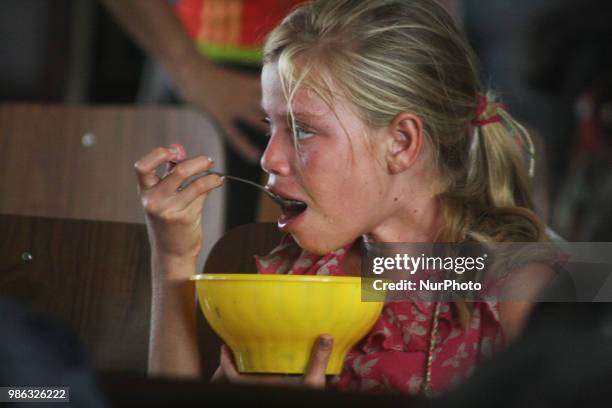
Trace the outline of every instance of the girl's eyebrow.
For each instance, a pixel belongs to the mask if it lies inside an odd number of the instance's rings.
[[[295,110],[294,109],[293,114],[296,118],[301,118],[305,120],[318,120],[324,118],[326,115],[322,112],[311,111],[305,110]]]
[[[313,119],[319,118],[323,116],[323,115],[311,113],[310,112],[294,111],[293,113],[296,118]]]
[[[325,117],[325,115],[320,113],[315,113],[307,111],[295,110],[294,109],[293,114],[296,119],[309,120],[315,119],[316,120]],[[264,105],[263,101],[261,101],[260,106],[261,110],[266,114],[266,116],[270,117],[275,116],[269,112]],[[278,112],[278,116],[282,116],[289,117],[289,113],[287,109],[282,111]]]
[[[293,114],[296,120],[315,120],[319,119],[323,117],[323,115],[317,115],[309,112],[295,111],[294,110]],[[288,111],[283,111],[285,112],[279,112],[278,115],[280,117],[284,117],[282,116],[289,118],[290,116]],[[266,110],[262,108],[262,109],[266,115],[271,116]]]

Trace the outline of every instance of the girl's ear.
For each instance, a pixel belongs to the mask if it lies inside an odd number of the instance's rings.
[[[421,119],[415,114],[410,112],[401,112],[391,122],[387,128],[386,133],[387,148],[385,155],[389,171],[393,174],[400,173],[411,167],[417,160],[422,148],[424,135],[423,134],[423,128]]]

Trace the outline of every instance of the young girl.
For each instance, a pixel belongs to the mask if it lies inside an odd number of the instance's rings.
[[[304,212],[285,211],[278,221],[279,228],[288,234],[279,247],[268,256],[256,259],[260,273],[359,275],[359,242],[392,242],[537,241],[543,239],[542,228],[534,213],[528,185],[529,143],[524,129],[481,87],[472,51],[446,11],[433,0],[318,0],[295,9],[270,35],[265,46],[262,79],[262,102],[271,135],[260,164],[269,175],[268,187],[276,194],[306,203]],[[464,380],[477,364],[518,334],[530,307],[529,303],[453,302],[388,302],[373,330],[348,354],[342,374],[326,381],[324,371],[332,340],[323,335],[314,350],[310,366],[301,380],[307,385],[366,390],[396,390],[409,393],[441,392]],[[224,182],[216,174],[200,178],[183,190],[176,190],[185,179],[214,165],[205,155],[187,159],[180,145],[156,149],[135,163],[153,251],[153,295],[150,371],[167,374],[197,375],[199,371],[195,335],[195,298],[188,277],[196,273],[195,264],[202,241],[200,223],[201,209],[207,194]],[[239,375],[227,349],[223,350],[217,376],[238,382],[275,382],[297,381],[291,377]],[[161,179],[154,174],[157,167],[170,161],[181,162]]]

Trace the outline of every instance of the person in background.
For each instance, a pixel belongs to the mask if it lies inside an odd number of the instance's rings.
[[[259,79],[261,64],[261,46],[267,34],[291,9],[304,0],[177,0],[174,5],[167,0],[101,0],[106,7],[141,46],[164,66],[172,79],[181,98],[212,117],[218,125],[226,143],[226,159],[227,173],[260,183],[262,173],[258,163],[265,144],[267,127],[262,123],[263,115],[259,104],[261,95]],[[254,221],[258,191],[242,183],[230,183],[227,187],[226,229]]]

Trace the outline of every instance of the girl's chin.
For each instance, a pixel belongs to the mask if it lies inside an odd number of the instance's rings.
[[[337,236],[331,237],[326,237],[325,232],[319,233],[314,230],[305,231],[300,228],[290,233],[293,238],[302,249],[311,254],[323,256],[343,247],[352,241],[349,242],[339,241]]]
[[[325,217],[320,216],[316,211],[307,208],[306,210],[298,215],[294,216],[283,214],[278,218],[277,225],[280,230],[286,233],[290,233],[298,245],[307,252],[318,255],[325,255],[342,247],[355,240],[350,237],[348,231],[343,232],[331,226],[328,218],[324,221]]]
[[[318,255],[319,256],[323,256],[328,254],[334,250],[329,247],[325,247],[321,246],[321,242],[316,242],[312,238],[314,237],[301,237],[293,233],[292,235],[296,242],[302,249],[310,254]]]

